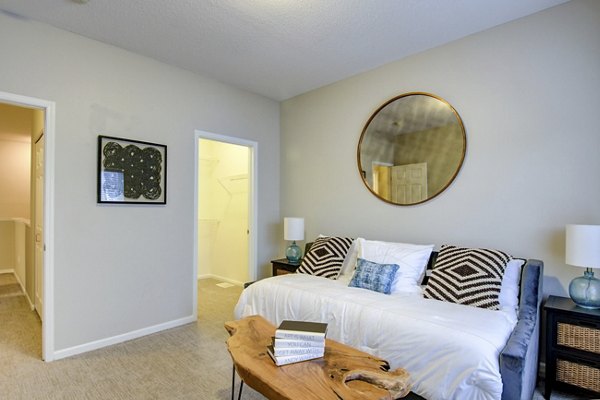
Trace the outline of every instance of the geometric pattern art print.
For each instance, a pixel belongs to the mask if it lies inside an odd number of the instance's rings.
[[[459,247],[450,245],[443,245],[440,250],[432,273],[423,292],[425,298],[433,299],[494,310],[499,308],[498,298],[505,269],[508,262],[512,257],[505,253],[497,250]]]
[[[141,196],[149,200],[156,200],[162,195],[161,183],[162,157],[159,151],[152,147],[141,148],[131,144],[124,147],[117,143],[112,141],[105,144],[102,150],[104,157],[103,166],[106,170],[113,171],[122,171],[124,178],[124,197],[131,199],[137,199]]]
[[[337,279],[341,269],[344,260],[353,242],[353,238],[339,237],[318,237],[305,255],[297,272],[312,275],[325,277],[331,279]]]

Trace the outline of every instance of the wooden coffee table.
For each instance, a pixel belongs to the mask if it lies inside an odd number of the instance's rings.
[[[298,363],[277,367],[267,353],[266,348],[275,332],[275,327],[260,316],[252,316],[236,321],[226,322],[225,327],[231,336],[226,342],[236,371],[245,383],[271,400],[334,400],[397,399],[406,396],[410,391],[409,374],[403,369],[389,370],[388,362],[332,340],[326,339],[325,357]]]

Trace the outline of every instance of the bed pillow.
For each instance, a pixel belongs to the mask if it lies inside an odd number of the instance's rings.
[[[499,309],[514,310],[518,310],[519,300],[521,269],[525,262],[523,259],[511,259],[508,263],[502,281],[501,288],[498,300],[499,300]]]
[[[305,255],[300,266],[297,270],[297,273],[301,273],[325,277],[331,279],[336,279],[340,272],[344,260],[353,241],[352,238],[328,236],[326,237],[318,237]]]
[[[420,285],[430,256],[433,249],[434,245],[422,245],[376,241],[372,241],[359,238],[357,239],[359,248],[359,257],[380,264],[395,264],[399,266],[392,286],[391,293],[421,293],[421,289]]]
[[[348,286],[366,289],[390,295],[393,281],[399,267],[397,264],[378,264],[358,257],[356,270]]]
[[[512,256],[498,250],[460,247],[449,245],[442,245],[431,275],[423,292],[425,298],[433,299],[494,310],[499,310],[499,297],[503,276],[507,265]]]
[[[359,242],[360,238],[356,238],[358,239],[354,239],[342,264],[341,270],[338,279],[345,277],[351,278],[357,266],[357,261],[359,253]]]

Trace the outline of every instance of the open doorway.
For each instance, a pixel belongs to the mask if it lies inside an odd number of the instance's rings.
[[[237,138],[196,131],[196,153],[195,252],[195,276],[198,280],[207,279],[216,279],[223,288],[229,285],[242,286],[245,282],[256,280],[256,243],[255,239],[256,213],[256,161],[257,143]]]
[[[41,325],[41,358],[47,361],[53,360],[53,277],[52,258],[53,250],[52,239],[48,237],[47,232],[52,231],[53,215],[50,201],[53,197],[53,169],[54,103],[24,96],[4,92],[0,92],[0,112],[3,113],[0,140],[0,151],[4,154],[2,161],[13,160],[2,164],[2,185],[8,186],[0,189],[0,223],[12,227],[13,246],[9,246],[11,251],[14,268],[10,271],[19,285],[23,296],[21,303],[27,304],[31,311],[38,314]],[[19,306],[19,301],[4,303],[12,306]],[[1,193],[9,193],[4,199]],[[0,239],[6,240],[7,234]]]

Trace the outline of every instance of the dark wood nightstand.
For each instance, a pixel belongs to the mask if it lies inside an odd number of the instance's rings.
[[[592,310],[579,307],[569,298],[550,296],[544,306],[546,313],[546,355],[545,398],[549,400],[552,389],[556,388],[581,395],[598,398],[600,393],[600,310]]]
[[[281,259],[271,260],[273,272],[272,273],[273,276],[291,273],[295,273],[298,267],[300,266],[301,262],[296,263],[292,263],[287,260],[287,258],[283,258]]]

